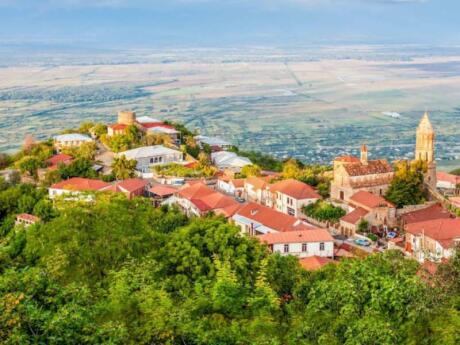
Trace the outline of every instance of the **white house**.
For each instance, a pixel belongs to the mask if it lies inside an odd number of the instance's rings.
[[[151,169],[153,166],[165,164],[174,163],[183,164],[183,153],[177,150],[167,148],[161,145],[156,145],[154,146],[149,146],[137,148],[123,152],[119,153],[118,156],[124,156],[128,159],[137,161],[136,170],[142,173],[151,173]]]
[[[79,194],[83,192],[92,192],[101,191],[110,188],[111,186],[110,184],[100,180],[83,178],[77,177],[76,177],[61,181],[50,186],[48,190],[49,192],[49,197],[52,199],[56,197],[64,194],[69,195],[75,195]]]
[[[243,167],[247,165],[251,165],[252,163],[248,158],[239,156],[235,152],[222,151],[217,152],[213,152],[211,155],[211,159],[214,165],[221,170],[226,170],[226,169],[230,170],[234,172],[240,172]]]
[[[436,175],[437,179],[437,184],[436,186],[437,188],[448,192],[455,193],[455,191],[460,189],[459,187],[460,185],[460,176],[455,175],[444,172],[439,171]]]
[[[269,190],[272,196],[271,200],[275,209],[283,213],[296,217],[300,217],[302,214],[302,207],[315,202],[322,197],[309,185],[293,179],[282,180],[269,186]]]
[[[235,225],[239,226],[243,234],[247,234],[251,236],[270,233],[295,231],[312,229],[313,227],[301,220],[291,216],[287,215],[265,206],[251,202],[241,208],[233,215],[232,219]]]
[[[54,141],[56,149],[59,151],[65,148],[75,147],[79,147],[84,143],[93,141],[93,139],[88,136],[76,133],[72,133],[70,134],[65,134],[59,135],[54,137]]]
[[[210,146],[212,151],[216,151],[227,150],[231,148],[232,144],[226,141],[216,137],[211,137],[200,135],[199,135],[194,137],[194,138],[198,144],[202,147],[206,145]]]
[[[405,226],[406,234],[405,251],[420,262],[424,262],[426,260],[438,262],[444,259],[450,258],[453,254],[455,249],[460,243],[460,218],[450,218],[446,219],[438,219],[408,224]]]
[[[282,255],[292,255],[300,257],[300,258],[313,256],[326,257],[333,257],[334,251],[334,240],[327,230],[323,229],[312,229],[310,230],[306,230],[272,233],[256,236],[260,241],[267,244],[273,253],[279,253]]]
[[[270,199],[271,197],[268,189],[269,185],[269,181],[272,177],[250,177],[244,180],[244,196],[247,200],[271,207],[272,203]]]
[[[242,197],[244,193],[244,185],[245,181],[246,180],[242,179],[218,178],[217,182],[217,186],[216,184],[217,189],[227,194],[238,197]]]

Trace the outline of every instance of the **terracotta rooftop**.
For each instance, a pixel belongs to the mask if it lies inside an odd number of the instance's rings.
[[[231,179],[230,182],[235,188],[242,188],[244,187],[245,179]]]
[[[109,127],[114,130],[125,130],[128,126],[129,125],[123,124],[113,124],[108,126]]]
[[[131,193],[139,190],[144,188],[150,183],[146,180],[137,178],[131,178],[133,179],[128,179],[120,181],[113,185],[117,188],[117,191],[127,192]]]
[[[21,213],[16,216],[16,219],[20,219],[27,220],[32,222],[36,222],[40,221],[40,218],[36,216],[26,213]]]
[[[280,181],[273,184],[269,187],[271,192],[279,192],[287,195],[293,198],[298,200],[309,199],[320,199],[321,197],[314,189],[314,188],[307,184],[293,179],[289,179]]]
[[[369,213],[368,211],[362,208],[358,207],[351,212],[342,217],[340,220],[346,222],[350,224],[357,224],[363,217]]]
[[[440,181],[448,182],[457,185],[455,184],[460,184],[460,176],[455,175],[440,171],[436,173],[437,180]]]
[[[149,189],[149,192],[160,196],[163,197],[174,194],[176,191],[177,193],[177,189],[173,187],[162,185],[156,185]]]
[[[314,228],[296,218],[283,213],[277,211],[268,207],[264,206],[251,202],[242,207],[237,213],[237,215],[244,217],[253,221],[261,224],[276,231],[283,232],[301,230],[310,230]]]
[[[218,211],[227,216],[232,216],[239,208],[240,204],[232,198],[210,188],[202,183],[197,183],[177,191],[177,195],[188,200],[196,206],[201,212]]]
[[[334,161],[350,163],[359,163],[360,161],[360,159],[354,156],[348,155],[343,155],[345,156],[341,156],[334,159]]]
[[[268,244],[301,243],[326,242],[333,241],[333,238],[327,230],[317,228],[319,229],[313,229],[293,231],[286,232],[270,233],[262,235],[258,235],[257,237],[260,241]]]
[[[305,269],[310,271],[314,271],[322,268],[323,267],[328,264],[337,264],[337,262],[329,258],[316,256],[312,256],[308,257],[299,259],[299,262],[301,266]]]
[[[394,207],[394,205],[386,200],[382,197],[371,193],[367,191],[358,191],[358,192],[351,196],[350,198],[350,202],[358,206],[362,206],[366,207],[370,209],[380,207]]]
[[[450,212],[446,210],[439,204],[435,204],[423,209],[410,212],[402,215],[401,218],[405,224],[420,222],[437,219],[445,219],[453,217]]]
[[[271,178],[268,176],[266,177],[250,177],[245,180],[245,184],[249,184],[253,186],[255,190],[256,189],[265,189],[268,185],[269,182]]]
[[[361,162],[356,162],[345,165],[344,167],[347,173],[351,176],[359,176],[379,174],[389,173],[393,172],[393,169],[389,163],[385,160],[370,160],[366,165]]]
[[[408,224],[406,227],[406,232],[415,235],[423,235],[439,242],[443,248],[450,248],[453,246],[454,240],[460,240],[460,218],[453,219],[442,219],[430,220],[422,222]]]
[[[75,178],[71,178],[67,180],[62,181],[52,185],[50,188],[55,189],[60,189],[74,191],[96,191],[104,189],[110,187],[110,184],[100,180],[91,179],[76,177]]]
[[[144,123],[140,124],[142,126],[149,129],[151,128],[160,127],[170,129],[176,129],[173,126],[165,124],[162,122],[152,122],[148,123]]]
[[[61,163],[64,164],[69,164],[73,159],[73,157],[69,155],[61,153],[62,154],[58,154],[54,155],[48,159],[47,158],[46,163],[53,167],[54,166],[56,166]]]

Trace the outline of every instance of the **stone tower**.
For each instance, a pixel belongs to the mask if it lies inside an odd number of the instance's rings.
[[[431,123],[427,112],[426,111],[417,128],[416,134],[416,138],[415,159],[422,161],[427,163],[428,170],[425,177],[426,182],[432,187],[436,187],[436,168],[435,155],[434,151],[435,133]]]
[[[368,149],[366,145],[362,143],[361,150],[360,160],[363,165],[368,165]]]
[[[122,111],[118,112],[118,124],[129,125],[131,125],[135,124],[136,119],[136,115],[135,112],[131,111]]]

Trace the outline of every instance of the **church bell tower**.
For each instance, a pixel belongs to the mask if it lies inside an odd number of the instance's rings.
[[[427,167],[428,169],[426,174],[425,179],[428,184],[434,188],[436,187],[436,166],[434,150],[435,133],[431,123],[427,112],[426,111],[417,128],[416,134],[416,138],[415,159],[422,161],[427,163]]]

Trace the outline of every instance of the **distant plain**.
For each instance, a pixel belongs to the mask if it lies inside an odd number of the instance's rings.
[[[460,159],[460,52],[428,50],[357,46],[336,48],[324,47],[294,50],[278,50],[265,48],[237,50],[182,50],[134,52],[78,57],[63,54],[53,58],[39,57],[0,60],[0,151],[12,151],[18,148],[25,134],[32,134],[39,139],[54,135],[64,128],[74,127],[85,120],[115,122],[117,110],[133,108],[138,114],[180,121],[204,134],[220,136],[246,149],[260,150],[281,157],[294,156],[307,162],[328,163],[336,154],[357,153],[358,146],[364,142],[369,145],[372,157],[410,158],[413,150],[415,128],[424,111],[429,110],[438,135],[437,151],[441,166],[455,167]]]

